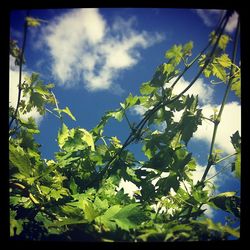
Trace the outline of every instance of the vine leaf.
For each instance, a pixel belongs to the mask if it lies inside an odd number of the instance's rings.
[[[224,192],[226,193],[221,193],[209,199],[209,202],[211,202],[217,207],[232,214],[237,217],[240,217],[240,198],[237,196],[235,196],[235,192]]]
[[[95,221],[99,224],[103,224],[107,231],[111,230],[115,230],[116,228],[116,224],[113,218],[118,211],[120,211],[121,207],[120,205],[114,205],[112,206],[106,210],[104,214],[95,218]]]
[[[218,63],[212,63],[212,72],[214,76],[215,76],[224,82],[226,82],[226,72],[224,68]]]
[[[172,62],[175,66],[179,64],[183,55],[182,50],[182,45],[174,45],[172,48],[165,53],[165,56],[167,59],[171,59],[171,64]]]
[[[216,58],[217,61],[222,67],[229,68],[232,64],[231,60],[228,56],[228,54],[222,54],[221,56]]]
[[[150,82],[146,82],[142,84],[140,88],[140,93],[143,95],[149,95],[153,93],[155,91],[156,91],[157,88],[156,87],[152,87],[150,84]]]
[[[28,26],[35,27],[39,26],[40,25],[40,21],[39,20],[32,17],[26,17],[26,19]]]
[[[237,178],[240,178],[241,174],[241,138],[239,134],[239,131],[236,131],[231,137],[231,142],[237,154],[236,157],[235,162],[232,163],[232,171],[235,171],[235,174]]]
[[[224,226],[220,223],[215,223],[210,219],[208,218],[204,220],[199,220],[191,221],[192,223],[200,225],[206,228],[206,231],[216,231],[216,232],[224,234],[225,233],[229,234],[237,238],[241,237],[240,236],[240,232],[239,231],[232,228],[228,226]]]
[[[157,185],[159,185],[159,191],[160,191],[165,194],[167,194],[170,190],[172,187],[176,193],[180,185],[180,183],[177,178],[177,175],[173,174],[171,174],[167,177],[159,179],[159,182],[158,180]]]
[[[193,135],[193,134],[197,129],[198,125],[201,125],[201,119],[202,115],[201,110],[198,110],[195,115],[190,115],[189,112],[184,112],[183,115],[181,127],[182,131],[181,130],[182,136],[182,140],[185,142],[186,146],[188,142]]]
[[[62,112],[68,114],[66,115],[70,116],[71,119],[75,121],[76,121],[76,119],[73,115],[68,107],[67,108],[67,105],[65,109],[61,109],[55,108],[53,110],[57,111],[60,115]]]
[[[98,215],[94,208],[93,204],[90,202],[86,200],[83,200],[83,212],[84,210],[85,217],[88,221],[89,222],[93,221],[96,217]]]
[[[62,128],[59,130],[58,135],[58,144],[61,149],[62,149],[67,139],[69,134],[69,130],[67,126],[63,123]]]
[[[14,217],[16,217],[16,211],[10,210],[10,236],[12,237],[16,235],[20,235],[22,233],[23,229],[23,224],[29,220],[25,219],[18,219],[18,220]]]
[[[95,151],[95,147],[93,138],[91,133],[86,130],[82,128],[78,129],[82,132],[83,132],[83,137],[82,137],[85,142],[86,142],[88,146],[90,146],[92,151]]]
[[[69,187],[73,195],[77,193],[78,189],[78,187],[76,183],[75,182],[74,178],[71,176],[70,178],[70,182]]]
[[[234,79],[231,87],[231,91],[232,89],[235,93],[237,97],[238,96],[240,99],[241,95],[241,81],[236,79],[235,81]]]
[[[20,124],[27,129],[27,131],[33,134],[37,134],[41,132],[40,131],[37,126],[33,117],[29,117],[27,121],[21,118],[19,118]]]
[[[143,215],[138,203],[132,203],[134,204],[130,204],[120,209],[113,217],[113,218],[119,227],[124,230],[129,231],[129,229],[130,229],[134,228],[139,225],[143,218]]]
[[[10,144],[9,147],[9,159],[13,166],[18,168],[19,172],[23,174],[24,176],[29,177],[32,172],[32,165],[30,161],[29,156],[20,146],[16,147],[16,146]]]
[[[219,48],[224,51],[225,50],[227,46],[229,41],[231,40],[229,36],[224,34],[222,34],[219,40],[218,45]],[[210,39],[208,40],[212,40],[212,45],[214,45],[217,39],[217,35],[215,35],[215,31],[212,31],[210,34]]]

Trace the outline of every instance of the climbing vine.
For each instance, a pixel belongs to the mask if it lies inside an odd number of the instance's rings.
[[[217,223],[205,216],[204,204],[225,211],[238,221],[240,217],[240,196],[232,190],[214,195],[215,188],[207,174],[212,167],[227,159],[232,159],[231,169],[235,174],[235,178],[240,178],[241,156],[241,137],[237,130],[231,137],[231,142],[235,149],[235,153],[222,158],[214,148],[215,139],[229,91],[233,91],[240,99],[240,68],[236,63],[236,54],[239,36],[239,23],[234,39],[223,33],[229,17],[232,13],[228,11],[222,19],[217,29],[210,34],[208,43],[198,55],[192,57],[193,42],[173,45],[165,54],[166,62],[158,66],[151,80],[142,84],[140,88],[140,95],[129,94],[116,110],[107,111],[96,126],[89,131],[82,127],[69,128],[63,119],[66,114],[73,120],[77,120],[68,107],[60,107],[56,97],[53,92],[54,83],[45,84],[38,73],[33,73],[22,82],[22,66],[25,62],[25,42],[29,29],[42,25],[43,20],[37,19],[27,15],[24,26],[22,50],[15,41],[10,39],[10,52],[19,68],[18,100],[16,107],[10,106],[9,113],[10,230],[11,239],[46,240],[119,241],[139,242],[144,241],[179,241],[220,240],[240,237],[239,227]],[[55,153],[55,160],[42,159],[39,145],[33,137],[41,132],[33,118],[24,119],[23,115],[29,113],[35,107],[41,116],[47,112],[61,121],[57,138],[59,151]],[[204,117],[198,105],[198,96],[185,94],[202,74],[211,80],[212,84],[224,82],[227,86],[219,111],[210,117]],[[199,165],[187,146],[198,126],[202,126],[204,120],[211,122],[214,126],[208,160],[203,176],[196,184],[193,180],[193,174]],[[105,135],[105,126],[112,118],[120,122],[125,119],[128,125],[128,137],[123,143],[119,139],[119,135],[109,137]],[[181,78],[193,65],[198,65],[198,71],[185,89],[177,95],[173,94],[173,90]],[[144,107],[146,111],[140,121],[136,125],[131,122],[126,114],[137,105]],[[134,183],[138,189],[131,198],[123,189],[117,189],[122,179]],[[128,147],[133,143],[139,144],[147,160],[140,162]],[[229,40],[233,40],[233,55],[229,56],[226,51]],[[179,122],[173,120],[176,111],[183,111],[182,116]],[[163,123],[167,124],[164,130],[159,131],[155,128]]]

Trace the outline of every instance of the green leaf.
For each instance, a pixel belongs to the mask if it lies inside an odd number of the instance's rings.
[[[210,203],[211,202],[217,207],[225,211],[232,213],[234,216],[239,217],[240,217],[240,198],[237,196],[235,196],[235,192],[224,192],[226,193],[221,193],[209,199]]]
[[[97,216],[98,215],[94,208],[93,204],[90,202],[86,200],[83,200],[83,209],[85,217],[88,221],[89,222],[93,221]]]
[[[173,71],[174,73],[175,68],[174,65],[170,64],[168,64],[164,63],[163,66],[164,66],[163,73],[164,74],[170,75]]]
[[[88,144],[86,145],[90,146],[92,151],[95,151],[95,146],[93,138],[91,133],[86,130],[82,128],[78,129],[84,134],[82,138],[83,138],[83,140]]]
[[[78,189],[78,187],[76,183],[75,182],[74,178],[71,176],[70,178],[70,182],[69,187],[73,195],[77,193]]]
[[[110,138],[112,139],[110,140],[111,142],[115,148],[122,148],[122,145],[120,140],[115,136]]]
[[[217,77],[224,82],[226,82],[226,72],[224,68],[224,66],[223,68],[220,64],[216,63],[212,63],[212,74]]]
[[[219,48],[222,48],[220,49],[225,50],[229,41],[231,40],[229,36],[227,35],[223,35],[225,34],[221,35],[221,36],[218,43]]]
[[[235,174],[237,178],[240,178],[241,176],[241,138],[239,134],[239,131],[237,131],[229,138],[231,138],[231,142],[233,146],[234,147],[237,154],[236,157],[235,161],[232,165],[232,171],[235,171]]]
[[[38,128],[33,117],[29,117],[27,122],[26,120],[25,120],[21,118],[19,118],[20,124],[27,129],[27,131],[33,134],[37,134],[41,132],[39,130]]]
[[[51,83],[47,84],[46,87],[47,89],[51,89],[55,87],[55,84]]]
[[[158,180],[157,185],[159,185],[159,193],[160,191],[163,195],[164,193],[166,196],[172,187],[176,193],[180,185],[180,183],[177,178],[177,175],[173,174],[171,174],[167,177],[159,179],[159,182]]]
[[[125,107],[128,108],[129,108],[139,103],[139,99],[138,96],[133,96],[130,92],[129,96],[125,99]]]
[[[183,149],[179,149],[175,151],[175,162],[173,166],[173,169],[177,170],[175,171],[179,171],[181,170],[191,161],[192,157],[192,153],[187,153],[187,151]]]
[[[102,201],[98,196],[95,198],[94,205],[98,210],[102,211],[102,210],[106,211],[108,209],[109,205],[107,199],[103,199]]]
[[[193,43],[194,42],[190,41],[184,45],[183,48],[183,54],[185,55],[189,55],[189,57],[193,48]]]
[[[237,156],[236,154],[235,167],[235,174],[237,178],[240,178],[241,176],[241,152],[238,152]]]
[[[226,233],[227,234],[233,235],[234,237],[238,238],[240,237],[240,233],[239,230],[234,229],[227,226],[220,225],[222,224],[220,223],[214,223],[211,219],[207,218],[204,220],[196,220],[190,221],[194,224],[198,224],[206,227],[208,229],[205,231],[215,231],[223,235]]]
[[[155,187],[152,183],[147,181],[146,179],[144,182],[143,180],[140,184],[142,188],[141,191],[141,193],[143,200],[147,201],[153,199],[154,199],[155,195]]]
[[[158,66],[155,72],[151,81],[150,80],[150,85],[154,87],[160,87],[164,86],[167,76],[163,74],[164,68],[164,64],[160,64],[162,65]]]
[[[221,56],[216,58],[217,62],[223,67],[228,68],[230,68],[232,64],[231,60],[228,56],[228,54],[222,54]]]
[[[29,106],[32,107],[33,107],[33,106],[37,108],[38,112],[42,115],[44,114],[45,110],[44,108],[45,100],[42,95],[37,92],[31,92],[30,95]]]
[[[149,95],[153,93],[155,90],[156,92],[156,88],[151,86],[150,87],[150,82],[146,82],[142,84],[140,88],[140,93],[143,95]]]
[[[56,111],[60,114],[63,112],[67,114],[67,115],[71,117],[72,120],[76,121],[75,117],[73,115],[68,107],[67,108],[67,105],[65,109],[60,109],[56,108],[52,109]]]
[[[112,117],[119,121],[119,122],[122,121],[124,114],[124,110],[123,108],[119,108],[121,109],[117,109],[116,111],[111,111],[107,112],[106,116],[104,118],[103,116],[103,120],[105,118],[109,119],[108,118]],[[106,121],[105,122],[106,124]]]
[[[211,67],[207,66],[203,71],[204,74],[206,78],[209,78],[211,76],[212,72]]]
[[[201,110],[199,110],[195,113],[197,114],[190,115],[190,113],[188,112],[184,112],[182,118],[182,123],[180,126],[182,130],[181,132],[182,134],[182,140],[185,142],[186,146],[188,142],[193,135],[193,134],[197,129],[199,124],[200,126],[201,124],[201,119],[202,115]]]
[[[137,203],[133,203],[135,204],[130,204],[120,209],[113,217],[113,218],[119,227],[124,230],[129,231],[129,229],[131,229],[137,227],[142,221],[142,212],[139,207],[139,204]]]
[[[218,47],[223,50],[225,50],[229,41],[231,40],[229,36],[224,34],[222,35],[221,36],[218,43]],[[212,40],[212,44],[214,45],[217,39],[217,35],[215,35],[215,31],[212,31],[210,35],[210,39],[208,40]]]
[[[234,81],[231,86],[231,90],[235,92],[236,96],[239,96],[237,97],[241,98],[241,83],[240,79],[235,81]]]
[[[75,117],[73,115],[67,106],[66,107],[66,108],[61,111],[67,114],[71,117],[72,120],[76,121]]]
[[[23,224],[28,221],[25,219],[18,219],[18,220],[14,217],[16,217],[16,211],[10,210],[10,237],[12,237],[16,235],[20,235],[22,233],[23,229]]]
[[[39,20],[32,17],[26,17],[26,19],[28,26],[35,27],[40,26],[40,21]]]
[[[68,138],[69,134],[69,130],[67,126],[63,123],[62,128],[59,130],[58,135],[58,144],[61,149],[62,149],[65,143]]]
[[[120,211],[121,207],[120,205],[115,205],[106,210],[104,214],[95,218],[95,221],[99,224],[103,224],[106,230],[106,231],[110,231],[110,230],[114,231],[116,228],[116,224],[113,218],[118,211]]]
[[[69,194],[69,190],[65,188],[61,187],[63,188],[58,189],[54,189],[54,188],[50,190],[49,196],[53,198],[57,201],[62,198],[64,197],[62,196],[68,196]]]
[[[241,138],[239,132],[240,131],[236,131],[230,138],[231,138],[231,142],[233,146],[236,151],[241,148]]]
[[[171,64],[172,62],[175,66],[179,64],[183,55],[182,50],[182,45],[174,45],[172,48],[165,53],[165,57],[168,59],[171,59]]]
[[[11,144],[9,146],[9,159],[11,163],[13,166],[18,168],[19,172],[23,174],[24,176],[29,177],[32,173],[32,165],[30,161],[29,156],[20,146],[16,147]]]

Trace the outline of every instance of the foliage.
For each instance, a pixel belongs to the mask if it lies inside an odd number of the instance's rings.
[[[129,95],[118,109],[106,112],[97,126],[89,131],[78,127],[69,129],[65,123],[62,114],[67,114],[71,119],[76,120],[69,107],[59,108],[58,103],[52,91],[54,84],[44,84],[38,73],[32,73],[22,84],[21,90],[24,97],[20,102],[15,116],[14,107],[10,107],[10,118],[15,119],[16,126],[10,126],[9,147],[10,189],[10,236],[16,239],[43,240],[60,239],[65,240],[102,241],[190,241],[227,239],[231,236],[239,238],[239,229],[214,222],[206,217],[203,205],[209,205],[227,212],[236,217],[240,217],[240,197],[231,191],[213,196],[213,187],[206,181],[201,185],[194,183],[192,177],[198,166],[196,160],[188,150],[187,146],[194,133],[203,122],[202,110],[198,106],[198,96],[184,94],[178,97],[172,93],[173,85],[169,87],[171,80],[182,75],[181,66],[190,67],[189,58],[192,54],[193,42],[175,45],[164,54],[169,61],[159,66],[150,81],[143,83],[138,96]],[[43,116],[47,111],[62,121],[57,138],[59,149],[55,154],[55,160],[43,159],[40,152],[40,146],[33,137],[40,132],[34,118],[24,119],[22,115],[27,113],[34,108]],[[206,77],[214,76],[226,83],[229,76],[226,71],[233,63],[226,53],[226,46],[230,39],[226,34],[219,39],[219,49],[203,72]],[[112,118],[121,121],[125,118],[128,123],[130,133],[128,138],[123,144],[116,135],[107,139],[104,132],[106,123]],[[147,110],[138,124],[132,125],[125,113],[138,104]],[[240,136],[238,130],[231,138],[237,155],[232,169],[239,178],[240,174]],[[138,143],[148,160],[139,162],[133,153],[125,147],[132,143]],[[121,179],[133,182],[139,188],[131,197],[122,189],[118,189]],[[16,43],[11,41],[10,54],[17,59],[19,53]],[[26,17],[29,27],[39,26],[40,22],[31,17]],[[198,64],[203,67],[208,55],[200,55]],[[179,122],[173,120],[176,111],[183,111],[182,116]],[[166,124],[165,129],[158,131],[157,126]],[[234,80],[232,90],[239,90]],[[213,32],[210,39],[217,39]]]

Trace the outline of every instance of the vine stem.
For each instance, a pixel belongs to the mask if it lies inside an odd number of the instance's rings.
[[[228,15],[225,15],[226,20],[221,29],[220,30],[220,26],[217,30],[217,31],[219,34],[215,43],[207,59],[204,64],[201,68],[197,74],[187,87],[180,93],[172,99],[169,100],[164,103],[160,102],[148,113],[136,127],[136,129],[140,130],[143,128],[150,116],[158,110],[159,110],[162,105],[168,105],[172,103],[178,99],[186,92],[190,89],[208,65],[209,64],[214,53],[217,47],[218,43],[228,21],[229,17]],[[181,77],[187,70],[189,68],[186,68],[180,75],[176,80],[171,87],[173,87],[178,81]],[[224,19],[224,17],[221,22],[221,24],[223,23]],[[211,42],[212,41],[210,41],[209,46]]]
[[[233,153],[233,154],[228,155],[215,162],[215,164],[217,164],[227,159],[232,157],[233,156],[237,155],[237,153]]]
[[[58,111],[60,110],[58,104],[57,100],[54,93],[53,92],[52,90],[51,93],[52,94],[55,101],[56,107]],[[61,123],[63,124],[63,119],[61,113],[58,112]]]
[[[135,134],[140,134],[138,133],[142,130],[146,123],[149,119],[156,111],[160,109],[162,105],[166,106],[172,103],[181,97],[187,90],[191,88],[196,81],[207,66],[210,62],[213,55],[216,49],[221,36],[223,32],[228,21],[229,17],[228,12],[221,21],[219,26],[216,31],[216,34],[219,33],[215,43],[212,48],[206,61],[197,74],[188,86],[180,93],[172,99],[169,100],[164,102],[162,100],[140,121],[134,129],[137,132],[132,131],[122,146],[109,161],[101,171],[94,179],[90,181],[89,185],[93,184],[96,181],[101,180],[110,167],[110,166],[114,161],[118,155],[120,155],[123,150],[136,139]],[[201,55],[201,53],[199,53],[199,54],[193,61],[190,65],[189,67],[185,67],[184,71],[180,74],[171,87],[173,87],[178,81],[181,77],[193,64]],[[210,41],[203,51],[204,51],[211,45],[212,41]],[[223,24],[222,29],[220,26]]]
[[[20,55],[19,75],[18,92],[18,98],[16,106],[15,112],[9,124],[9,129],[10,129],[13,122],[17,118],[17,114],[21,99],[22,88],[21,83],[22,85],[22,69],[23,63],[24,53],[26,42],[27,34],[28,24],[26,18],[25,21],[24,28],[23,35],[24,33],[23,38],[22,47]],[[26,14],[26,17],[29,16],[29,9]]]
[[[205,182],[206,182],[215,177],[226,170],[226,168],[228,168],[229,167],[231,163],[228,163],[227,165],[222,168],[222,169],[212,176],[205,180]]]
[[[45,108],[47,112],[51,113],[53,115],[59,119],[60,119],[60,117],[52,112],[52,111],[47,108]]]
[[[214,163],[212,159],[212,155],[216,137],[218,126],[220,122],[221,118],[226,102],[228,95],[232,85],[232,77],[231,77],[234,73],[234,69],[235,69],[234,65],[236,60],[236,56],[238,43],[239,37],[239,21],[238,19],[237,29],[235,34],[234,45],[232,56],[232,63],[230,71],[230,77],[227,86],[222,102],[216,121],[214,122],[214,126],[211,144],[210,149],[209,157],[208,159],[208,163],[201,180],[201,183],[205,183],[204,182],[209,171],[211,167]]]

